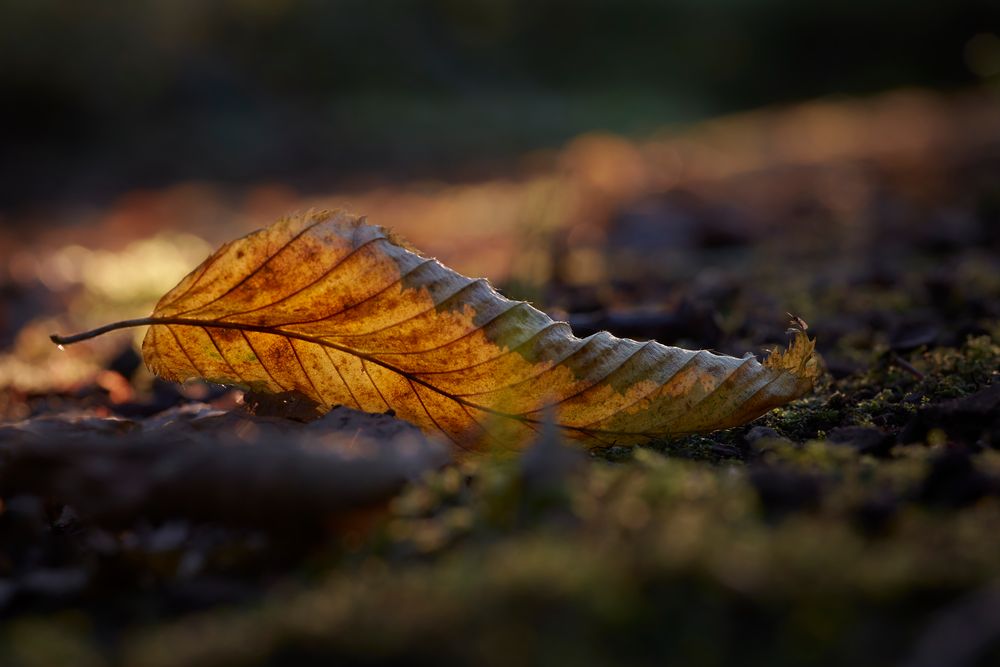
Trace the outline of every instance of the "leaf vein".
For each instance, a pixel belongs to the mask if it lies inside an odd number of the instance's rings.
[[[327,221],[327,218],[318,218],[306,226],[281,246],[267,256],[263,262],[254,269],[241,277],[241,279],[222,294],[201,305],[178,312],[174,315],[179,317],[194,311],[200,310],[221,300],[243,285],[250,279],[262,270],[282,252],[300,239],[308,232],[320,224]],[[357,230],[354,231],[356,236]]]
[[[706,351],[700,350],[696,352],[676,370],[672,373],[670,377],[661,383],[653,383],[656,385],[652,389],[628,404],[620,408],[614,412],[580,426],[580,428],[586,429],[593,424],[607,420],[626,411],[645,400],[651,395],[663,389],[679,375],[692,365],[696,363],[696,359]]]
[[[304,291],[320,283],[341,267],[341,265],[364,248],[369,246],[378,241],[389,241],[384,237],[376,237],[362,243],[350,251],[323,274],[309,283],[294,290],[290,293],[265,305],[242,311],[227,313],[222,319],[230,319],[239,316],[267,309],[294,297],[300,294]],[[336,315],[337,314],[315,320],[320,321]]]
[[[320,345],[320,347],[324,352],[338,376],[354,402],[357,409],[362,410],[362,405],[355,395],[351,387],[343,375],[338,365],[330,354],[329,350],[327,347]]]
[[[275,384],[283,391],[288,391],[288,389],[272,374],[265,361],[260,355],[250,340],[245,331],[241,330],[241,334],[247,344],[257,359],[260,365]],[[269,333],[265,331],[257,333]]]
[[[399,283],[405,278],[425,266],[433,263],[437,260],[428,259],[402,274],[391,282],[379,290],[340,310],[330,314],[326,314],[321,317],[312,319],[283,322],[275,326],[291,326],[303,324],[311,324],[332,319],[360,306],[384,293],[393,286]]]

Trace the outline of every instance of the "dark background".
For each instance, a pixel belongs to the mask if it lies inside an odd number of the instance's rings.
[[[159,187],[181,179],[240,184],[265,179],[281,180],[307,190],[329,188],[351,179],[440,177],[462,179],[503,170],[504,161],[533,148],[557,145],[584,130],[599,129],[630,134],[735,110],[830,95],[863,94],[903,86],[953,89],[995,80],[1000,67],[999,3],[987,1],[848,0],[808,4],[799,0],[551,1],[504,0],[366,1],[235,0],[212,2],[181,0],[112,0],[96,3],[49,0],[8,0],[0,5],[0,133],[0,211],[13,212],[45,202],[101,202],[134,187]]]

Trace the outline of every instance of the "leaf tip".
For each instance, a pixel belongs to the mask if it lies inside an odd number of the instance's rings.
[[[766,367],[791,373],[804,382],[803,392],[812,386],[819,377],[821,371],[818,359],[815,353],[815,339],[810,339],[803,328],[793,326],[790,330],[794,338],[785,350],[776,350],[763,362]]]

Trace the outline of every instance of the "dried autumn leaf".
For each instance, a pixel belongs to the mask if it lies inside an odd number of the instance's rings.
[[[470,279],[408,249],[388,231],[343,213],[316,213],[284,220],[223,246],[159,301],[151,317],[99,329],[151,323],[142,347],[145,362],[156,375],[179,382],[194,377],[269,392],[298,391],[326,408],[341,404],[372,412],[392,411],[427,431],[441,433],[463,448],[514,447],[530,438],[550,417],[570,437],[592,445],[633,444],[680,434],[709,431],[742,424],[809,391],[818,373],[812,342],[799,330],[787,352],[775,352],[762,364],[750,355],[742,359],[617,338],[604,331],[582,339],[574,336],[566,323],[556,322],[527,303],[504,298],[483,279]],[[53,340],[73,342],[91,334]]]

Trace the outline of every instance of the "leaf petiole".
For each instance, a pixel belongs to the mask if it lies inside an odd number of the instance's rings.
[[[60,346],[72,344],[91,339],[108,332],[115,330],[140,326],[157,324],[161,319],[153,317],[145,317],[111,323],[91,330],[67,336],[63,336],[56,334],[50,335],[50,340],[54,343]]]

